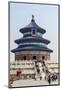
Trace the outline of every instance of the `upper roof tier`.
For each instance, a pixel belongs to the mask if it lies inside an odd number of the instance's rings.
[[[37,29],[37,32],[39,32],[43,34],[47,31],[37,25],[34,19],[34,15],[32,15],[32,17],[31,21],[28,25],[21,29],[20,30],[21,33],[31,32],[31,29]]]

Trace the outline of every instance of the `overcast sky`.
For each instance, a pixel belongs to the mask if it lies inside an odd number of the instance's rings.
[[[22,37],[22,35],[19,31],[19,29],[29,24],[31,20],[32,16],[32,14],[34,14],[36,23],[41,27],[47,30],[46,31],[46,33],[42,36],[45,38],[51,41],[51,43],[47,46],[54,51],[53,52],[52,54],[51,52],[51,60],[56,61],[58,61],[58,56],[57,58],[58,54],[58,6],[52,5],[48,5],[36,4],[32,4],[18,3],[11,3],[10,6],[10,50],[11,50],[17,47],[17,44],[14,43],[14,40],[18,39]],[[14,60],[14,55],[11,51],[10,56],[11,59],[9,60]]]

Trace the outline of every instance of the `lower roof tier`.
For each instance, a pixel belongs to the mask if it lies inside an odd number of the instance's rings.
[[[23,38],[16,40],[15,39],[15,43],[20,44],[20,43],[24,43],[35,42],[39,42],[47,44],[51,43],[50,42],[50,41],[41,37],[23,37]]]
[[[13,52],[16,53],[14,52],[26,51],[44,51],[48,52],[52,52],[54,51],[50,49],[41,45],[33,45],[30,44],[26,45],[20,45],[20,47],[16,47],[18,48],[12,50],[12,52]]]

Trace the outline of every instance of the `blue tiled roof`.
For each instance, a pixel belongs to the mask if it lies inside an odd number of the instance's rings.
[[[50,41],[46,39],[45,40],[42,36],[41,38],[39,37],[25,37],[17,40],[15,40],[15,43],[19,44],[20,43],[27,42],[25,43],[30,42],[41,42],[46,44],[50,43]]]
[[[30,24],[29,24],[25,27],[21,29],[20,28],[20,32],[24,33],[27,32],[31,32],[31,29],[35,28],[36,30],[37,28],[37,32],[39,32],[43,34],[47,31],[37,25],[34,20],[31,20]]]
[[[17,48],[12,50],[12,52],[25,51],[29,51],[27,50],[34,51],[32,50],[37,51],[42,51],[53,52],[52,50],[48,48],[41,45],[37,45],[29,44],[27,45],[21,45]]]
[[[13,52],[16,53],[14,52],[27,51],[40,51],[53,52],[53,51],[45,46],[45,45],[49,44],[51,42],[48,40],[43,38],[42,35],[43,34],[47,31],[37,25],[33,17],[31,21],[30,23],[31,24],[29,24],[25,27],[21,29],[20,28],[20,32],[24,33],[24,34],[23,38],[16,40],[15,39],[15,43],[19,44],[19,46],[15,49],[12,50],[12,52]],[[38,35],[32,36],[31,34],[31,30],[34,29],[36,30]],[[38,44],[33,44],[34,43],[41,43],[46,44],[44,45],[40,44],[42,45]],[[30,43],[28,44],[26,44],[26,43]],[[32,43],[31,45],[30,42]],[[24,43],[25,43],[25,44],[24,44]]]

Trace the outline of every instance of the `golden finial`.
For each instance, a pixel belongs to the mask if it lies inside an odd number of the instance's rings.
[[[34,20],[34,15],[32,13],[32,20]]]

